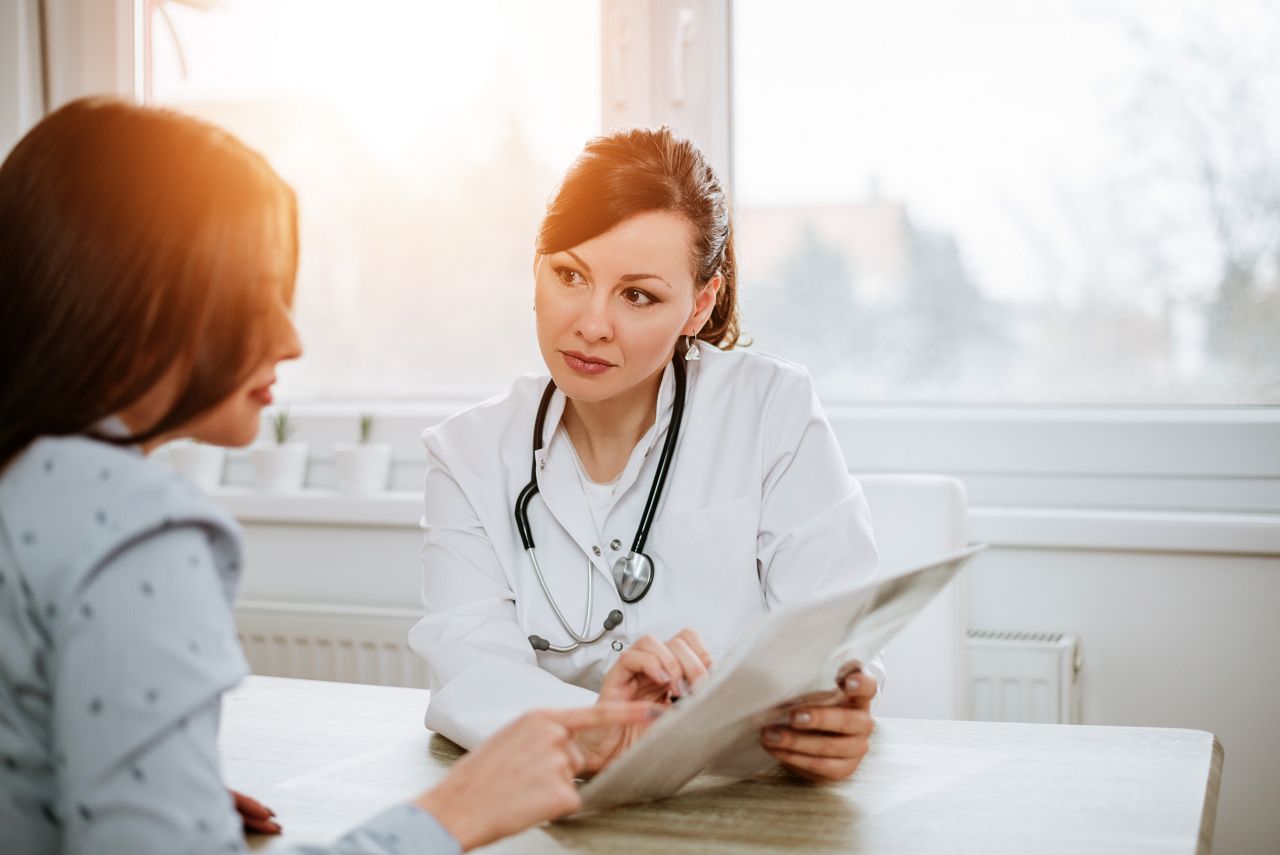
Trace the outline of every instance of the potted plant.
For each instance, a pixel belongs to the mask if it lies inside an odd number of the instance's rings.
[[[348,493],[366,493],[382,491],[386,488],[390,471],[392,451],[390,444],[371,442],[376,416],[372,413],[364,413],[359,418],[359,443],[335,443],[335,459],[338,485],[341,490]]]
[[[307,464],[307,443],[298,441],[290,441],[296,429],[286,408],[273,415],[270,420],[272,444],[255,447],[251,453],[257,487],[268,492],[281,492],[300,489],[304,486]]]
[[[226,450],[220,446],[212,445],[192,439],[174,442],[169,448],[169,459],[171,467],[179,474],[202,488],[207,490],[215,488],[221,484]]]

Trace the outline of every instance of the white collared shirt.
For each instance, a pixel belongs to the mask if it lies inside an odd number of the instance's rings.
[[[535,413],[549,378],[544,375],[519,377],[508,394],[465,411],[422,434],[428,452],[422,557],[425,616],[410,632],[410,646],[426,659],[433,680],[427,726],[470,748],[529,708],[588,705],[620,650],[646,633],[664,641],[687,626],[698,631],[715,659],[721,658],[747,626],[768,609],[860,583],[875,572],[877,561],[868,509],[802,367],[763,354],[701,347],[704,359],[689,364],[685,410],[675,454],[645,550],[655,563],[654,586],[639,603],[623,604],[613,586],[610,568],[630,548],[657,466],[674,399],[674,370],[668,366],[659,389],[655,422],[637,444],[615,485],[615,500],[602,519],[593,519],[569,437],[559,427],[566,399],[555,391],[545,420],[543,449],[532,455]],[[527,637],[536,634],[559,646],[570,641],[541,590],[514,523],[514,500],[529,480],[532,467],[540,488],[527,513],[540,567],[563,615],[580,631],[587,599],[588,567],[595,597],[588,630],[594,636],[611,609],[621,609],[625,620],[601,640],[566,654],[534,651]]]

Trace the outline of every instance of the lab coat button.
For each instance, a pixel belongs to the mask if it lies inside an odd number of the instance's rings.
[[[623,648],[623,642],[615,639],[611,644],[612,649],[616,652],[620,652]]]
[[[610,546],[613,551],[618,551],[621,546],[621,541],[615,538],[611,541]]]
[[[598,557],[602,554],[600,547],[597,545],[593,545],[592,550],[593,554]]]

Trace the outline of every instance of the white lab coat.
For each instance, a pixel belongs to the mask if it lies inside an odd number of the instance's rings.
[[[514,500],[531,476],[533,423],[548,376],[519,377],[508,394],[476,406],[423,433],[428,455],[422,556],[425,617],[410,630],[410,644],[428,663],[432,692],[425,724],[469,749],[528,709],[590,705],[619,647],[648,634],[664,641],[686,626],[697,629],[714,658],[721,658],[752,620],[776,605],[805,600],[861,582],[875,572],[877,561],[868,508],[802,366],[756,353],[702,346],[703,359],[688,364],[686,406],[674,458],[645,550],[657,567],[652,588],[639,603],[622,604],[613,588],[609,567],[633,540],[665,438],[674,392],[673,368],[667,367],[659,392],[655,424],[639,441],[617,483],[616,503],[597,530],[583,490],[576,455],[560,423],[566,399],[557,391],[552,398],[536,465],[540,494],[530,503],[529,518],[540,566],[565,618],[580,632],[590,563],[595,605],[589,632],[596,633],[611,609],[621,609],[625,621],[599,641],[566,654],[533,651],[527,636],[536,633],[559,645],[569,640],[542,593],[514,523]],[[868,667],[882,679],[878,661]]]

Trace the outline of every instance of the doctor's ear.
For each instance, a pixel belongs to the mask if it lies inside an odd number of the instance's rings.
[[[714,309],[724,280],[723,275],[718,271],[697,292],[692,316],[682,332],[683,335],[697,335],[706,324]]]

